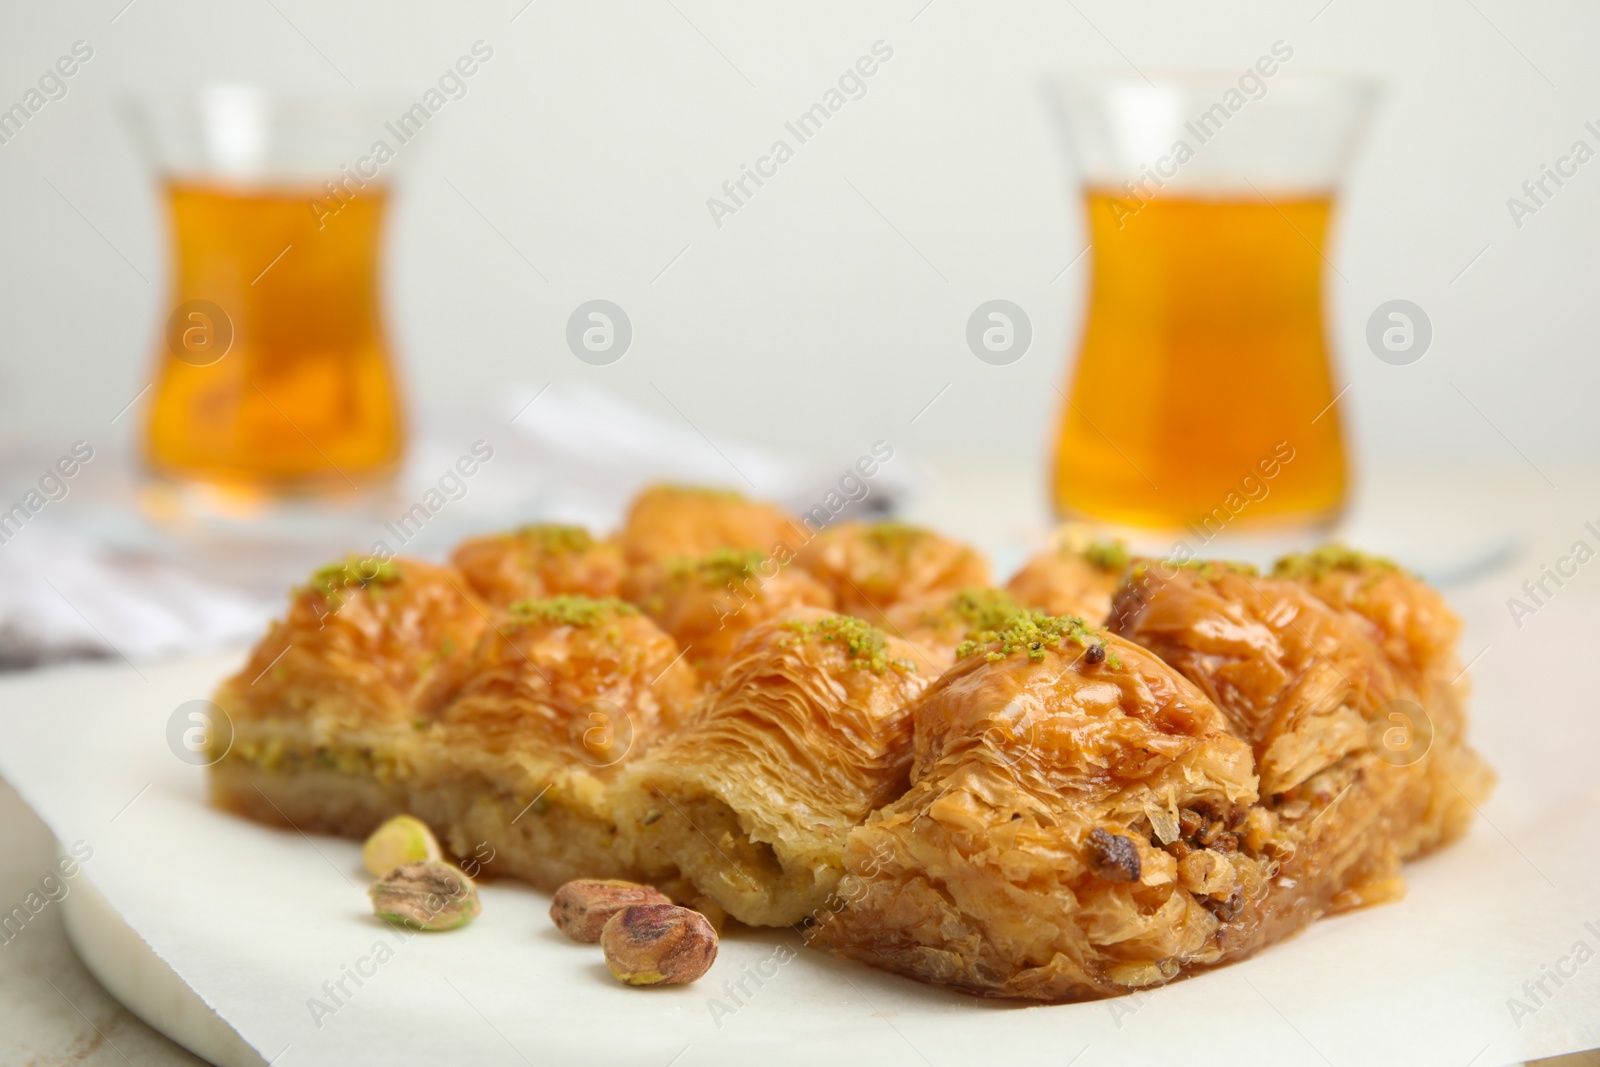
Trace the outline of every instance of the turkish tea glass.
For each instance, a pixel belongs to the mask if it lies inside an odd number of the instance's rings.
[[[1374,86],[1357,78],[1290,74],[1274,56],[1241,73],[1070,77],[1052,86],[1084,195],[1091,266],[1086,320],[1056,442],[1052,490],[1059,516],[1145,530],[1190,529],[1202,538],[1269,528],[1324,529],[1338,517],[1348,494],[1344,429],[1323,313],[1328,230],[1337,192],[1373,109]]]
[[[171,282],[155,356],[154,380],[143,444],[146,464],[162,480],[203,485],[244,500],[344,495],[383,484],[400,462],[405,436],[400,393],[383,324],[379,272],[381,240],[396,150],[380,103],[285,97],[254,86],[213,85],[181,97],[135,105],[129,118],[158,170],[171,226]]]

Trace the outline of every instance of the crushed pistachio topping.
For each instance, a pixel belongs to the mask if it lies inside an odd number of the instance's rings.
[[[1001,628],[1009,618],[1025,610],[1009,593],[999,589],[976,587],[960,590],[951,597],[948,606],[960,619],[968,632],[992,631]]]
[[[654,493],[698,497],[729,502],[741,502],[746,499],[743,494],[735,490],[673,483],[661,483],[651,487],[647,492]]]
[[[675,587],[681,587],[692,581],[716,587],[739,583],[750,576],[765,557],[759,550],[737,550],[724,548],[716,550],[702,557],[673,559],[665,562],[664,567],[668,581]]]
[[[1226,574],[1233,574],[1248,577],[1257,577],[1261,574],[1259,568],[1253,564],[1223,560],[1195,560],[1180,564],[1184,568],[1193,570],[1206,580],[1214,580]]]
[[[1259,577],[1260,571],[1254,564],[1221,560],[1192,560],[1179,562],[1171,559],[1158,561],[1154,564],[1150,562],[1139,562],[1129,571],[1123,582],[1124,586],[1141,582],[1146,578],[1154,565],[1192,571],[1204,580],[1212,581],[1227,574],[1234,574],[1246,577]]]
[[[790,620],[782,624],[784,629],[796,635],[799,641],[812,640],[842,645],[852,666],[879,674],[891,668],[906,674],[915,672],[916,666],[907,659],[891,657],[888,652],[886,635],[865,620],[847,616],[835,615],[812,621]]]
[[[325,597],[334,597],[344,590],[365,588],[370,585],[386,585],[399,581],[401,577],[400,569],[392,562],[373,558],[361,558],[352,556],[340,561],[328,564],[314,571],[309,580],[309,587]]]
[[[1042,661],[1050,650],[1058,647],[1063,641],[1070,640],[1086,648],[1095,641],[1098,630],[1087,626],[1081,618],[1070,616],[1052,616],[1036,611],[1022,611],[1008,618],[1000,627],[975,634],[957,648],[957,658],[964,658],[984,649],[988,662],[1001,662],[1014,652],[1024,651],[1030,661]],[[1111,663],[1112,658],[1108,653],[1107,662],[1116,667],[1120,663]]]
[[[1319,580],[1334,571],[1372,572],[1393,572],[1401,570],[1398,564],[1388,559],[1367,554],[1339,544],[1328,544],[1309,552],[1285,556],[1274,564],[1272,576],[1278,578]]]
[[[512,603],[507,610],[513,621],[520,623],[539,623],[585,627],[592,627],[611,621],[618,616],[637,615],[639,611],[635,606],[614,598],[595,599],[579,595],[560,595],[551,598],[523,600]]]
[[[1090,564],[1103,571],[1121,571],[1127,568],[1130,558],[1125,542],[1119,539],[1092,542],[1083,549],[1081,554]]]
[[[569,554],[587,551],[595,545],[594,538],[587,529],[577,526],[554,524],[535,524],[522,527],[515,531],[515,536],[536,546],[548,554]]]
[[[932,535],[930,531],[916,526],[895,522],[881,522],[869,525],[866,529],[865,536],[867,543],[878,550],[905,558],[921,542]]]

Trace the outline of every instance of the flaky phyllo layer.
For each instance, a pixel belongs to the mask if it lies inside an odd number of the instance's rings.
[[[663,488],[644,494],[617,541],[570,527],[532,527],[467,543],[451,568],[404,560],[349,560],[318,571],[217,699],[234,728],[212,771],[213,800],[252,818],[357,837],[399,811],[425,818],[456,855],[493,854],[483,874],[517,877],[549,890],[577,876],[649,881],[684,903],[752,925],[798,926],[808,943],[914,977],[991,995],[1067,1001],[1141,989],[1248,954],[1328,913],[1397,897],[1401,862],[1460,837],[1493,776],[1465,742],[1465,685],[1455,653],[1458,623],[1436,593],[1392,565],[1336,549],[1284,560],[1270,576],[1236,565],[1130,560],[1117,545],[1057,545],[1028,564],[1005,592],[989,588],[987,564],[971,548],[910,526],[845,524],[823,532],[726,492]],[[1085,620],[1032,608],[1105,609],[1110,616]]]
[[[1492,776],[1465,744],[1454,619],[1433,592],[1389,566],[1345,556],[1333,567],[1280,566],[1281,577],[1263,577],[1234,566],[1136,566],[1113,604],[1112,634],[1083,634],[1048,617],[1016,622],[983,640],[927,691],[913,712],[917,749],[910,790],[851,834],[844,885],[856,902],[827,920],[817,939],[847,956],[980,992],[1058,1000],[1120,993],[1248,954],[1332,911],[1390,899],[1402,892],[1399,863],[1462,835]]]

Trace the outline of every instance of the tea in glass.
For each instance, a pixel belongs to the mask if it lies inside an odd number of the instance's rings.
[[[377,107],[275,97],[256,88],[222,85],[139,113],[135,122],[160,167],[171,228],[171,288],[158,347],[145,439],[145,456],[152,471],[168,481],[212,486],[238,497],[340,494],[379,487],[397,466],[405,444],[401,402],[383,326],[378,264],[391,175],[371,165],[365,179],[350,171],[382,125]]]
[[[1342,418],[1323,314],[1326,243],[1338,179],[1367,109],[1366,87],[1339,78],[1296,80],[1279,71],[1281,82],[1250,98],[1216,75],[1147,83],[1119,78],[1077,80],[1063,85],[1062,101],[1084,183],[1091,263],[1085,326],[1055,445],[1053,499],[1061,515],[1145,529],[1192,527],[1206,534],[1288,524],[1323,526],[1340,514],[1348,489]],[[1242,99],[1236,112],[1208,101]]]

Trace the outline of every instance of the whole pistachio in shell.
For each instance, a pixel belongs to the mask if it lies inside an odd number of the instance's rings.
[[[672,904],[630,905],[607,920],[601,935],[601,944],[609,969],[617,979],[631,985],[681,984],[695,981],[709,969],[717,954],[718,938],[709,921],[698,912]]]
[[[629,906],[648,904],[670,904],[672,900],[655,888],[626,881],[603,879],[579,879],[564,884],[554,894],[550,914],[555,926],[574,940],[592,943],[600,942],[602,929],[612,916]]]

